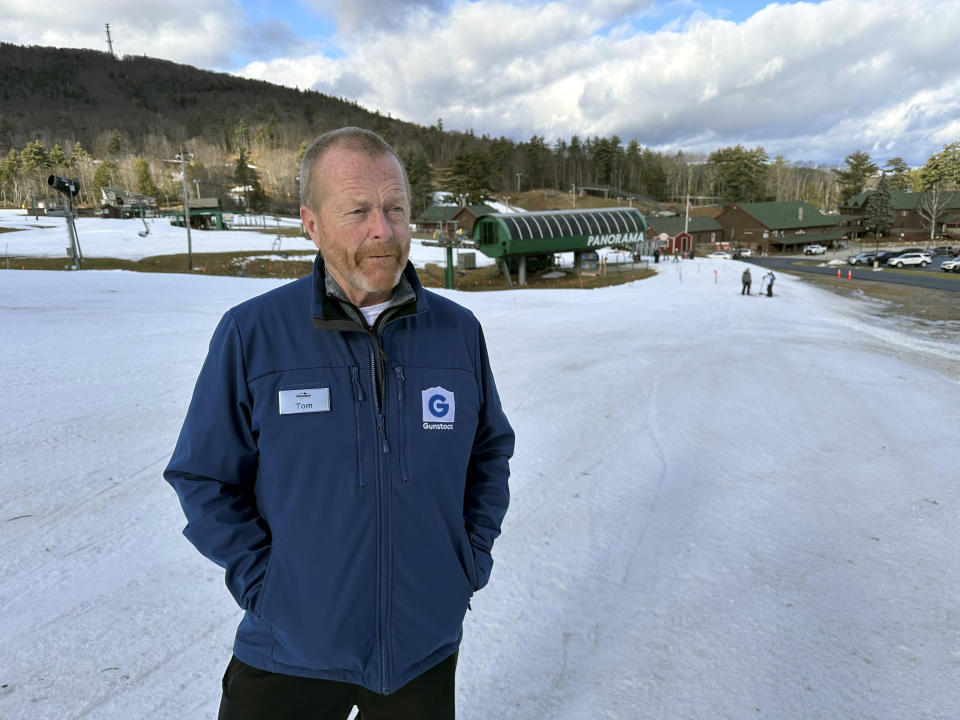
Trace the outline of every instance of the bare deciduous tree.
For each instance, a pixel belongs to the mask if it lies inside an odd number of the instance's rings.
[[[930,189],[921,194],[918,203],[918,212],[926,225],[927,223],[930,228],[930,240],[934,240],[937,219],[947,207],[949,200],[949,195],[941,189],[940,185],[935,185]]]

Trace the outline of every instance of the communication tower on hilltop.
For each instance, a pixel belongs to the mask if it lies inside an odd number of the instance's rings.
[[[113,48],[111,36],[110,31],[110,27],[109,22],[105,24],[107,42],[108,44],[108,50],[112,57],[116,58]]]

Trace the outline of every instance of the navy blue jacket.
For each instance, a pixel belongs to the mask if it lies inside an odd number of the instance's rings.
[[[183,534],[206,556],[226,569],[225,583],[244,612],[233,651],[245,663],[268,671],[354,683],[386,695],[452,654],[460,644],[463,618],[472,593],[487,584],[492,564],[491,550],[508,505],[508,461],[514,446],[514,434],[501,409],[479,323],[469,310],[422,288],[411,264],[404,272],[416,299],[387,310],[370,329],[325,293],[322,260],[318,257],[314,273],[228,310],[213,335],[174,454],[164,474],[177,493],[188,521]]]

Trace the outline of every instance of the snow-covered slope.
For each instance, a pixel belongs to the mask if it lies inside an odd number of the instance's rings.
[[[130,219],[76,218],[75,223],[83,257],[103,257],[135,260],[158,255],[186,254],[188,249],[185,228],[172,226],[167,218]],[[0,257],[66,257],[65,249],[70,243],[65,218],[27,215],[21,210],[0,210],[0,226],[18,230],[0,235]],[[272,252],[276,236],[274,219],[267,215],[265,232],[243,227],[231,230],[191,231],[191,244],[193,253],[229,252],[246,253]],[[420,269],[428,263],[445,264],[445,249],[436,247],[424,246],[420,239],[412,239],[410,261]],[[281,251],[316,251],[313,243],[302,236],[284,237],[280,241]],[[474,251],[478,267],[494,263],[481,253]],[[299,219],[281,218],[281,227],[299,227]],[[143,238],[138,234],[145,231],[145,223],[150,233]]]
[[[446,293],[472,309],[483,322],[504,406],[518,433],[510,505],[490,586],[476,596],[467,619],[458,675],[459,716],[466,720],[513,719],[942,719],[959,716],[960,624],[956,608],[960,448],[960,347],[921,338],[861,316],[855,303],[782,276],[774,298],[739,295],[740,262],[697,260],[664,267],[656,278],[604,290]],[[199,556],[180,534],[184,522],[174,494],[161,479],[214,324],[227,307],[277,285],[276,281],[109,272],[53,273],[0,271],[0,629],[0,718],[213,718],[239,612],[222,584],[222,571]]]

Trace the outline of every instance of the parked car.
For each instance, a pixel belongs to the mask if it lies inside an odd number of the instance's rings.
[[[735,248],[733,251],[733,258],[737,259],[742,258],[748,258],[753,257],[753,253],[752,249],[748,248]]]
[[[853,265],[871,265],[877,254],[876,250],[868,252],[862,252],[848,258],[847,263]]]
[[[907,252],[887,260],[887,264],[901,269],[905,266],[916,266],[925,267],[932,262],[932,256],[926,253],[920,252]]]
[[[733,255],[729,252],[723,251],[717,251],[709,253],[705,256],[709,258],[720,259],[732,259]]]
[[[948,246],[939,246],[933,248],[930,252],[934,257],[941,256],[948,256],[952,257],[957,255],[957,252],[952,247]]]
[[[877,263],[881,265],[885,265],[889,259],[899,256],[903,252],[898,250],[899,251],[880,251],[874,259]]]
[[[821,255],[826,253],[827,248],[821,245],[817,244],[812,244],[804,247],[804,255]]]
[[[945,272],[951,272],[960,273],[960,257],[957,258],[949,259],[942,262],[940,266],[940,269]]]

